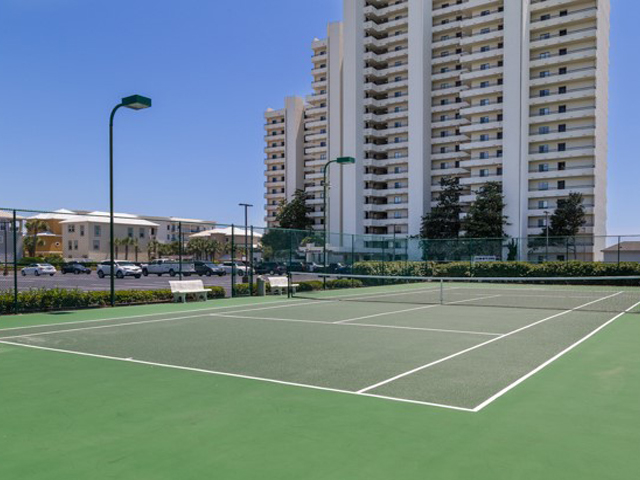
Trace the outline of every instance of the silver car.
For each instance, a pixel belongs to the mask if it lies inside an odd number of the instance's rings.
[[[29,275],[33,275],[37,276],[44,275],[54,276],[58,271],[50,264],[43,263],[41,264],[32,264],[26,267],[21,270],[21,274],[24,276]]]
[[[142,274],[142,268],[131,262],[121,261],[115,261],[115,274],[116,278],[121,279],[127,276],[132,276],[136,278],[141,278]],[[111,270],[110,261],[105,261],[100,264],[97,269],[97,274],[100,279],[111,275]]]

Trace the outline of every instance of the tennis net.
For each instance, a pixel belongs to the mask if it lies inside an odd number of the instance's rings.
[[[346,275],[335,275],[292,273],[289,278],[295,298],[330,301],[374,302],[412,304],[541,309],[558,310],[570,310],[623,313],[640,313],[640,277],[504,278],[458,278]]]

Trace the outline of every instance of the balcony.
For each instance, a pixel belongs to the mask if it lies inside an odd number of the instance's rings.
[[[466,19],[461,22],[460,29],[470,29],[474,28],[491,23],[503,21],[504,17],[504,12],[495,12],[488,15],[477,15],[471,18]]]
[[[545,171],[541,171],[533,169],[529,172],[528,178],[531,180],[553,180],[559,177],[566,178],[589,177],[593,177],[595,173],[595,166],[572,166],[568,167],[563,170],[553,169],[549,169]]]
[[[568,11],[568,14],[564,16],[557,15],[552,15],[551,18],[544,20],[537,19],[537,20],[532,19],[530,26],[530,31],[533,32],[541,30],[563,26],[574,23],[579,23],[588,20],[595,20],[597,16],[597,7],[590,7],[572,11]]]
[[[472,186],[483,185],[490,182],[502,182],[503,178],[502,175],[491,175],[483,176],[477,175],[473,175],[468,177],[460,179],[460,185],[467,186]]]
[[[501,77],[504,75],[504,67],[498,66],[496,65],[489,68],[483,69],[477,69],[472,71],[468,71],[460,76],[461,81],[468,81],[477,80],[483,78],[487,78],[496,76]]]
[[[448,96],[455,95],[470,88],[466,85],[461,85],[459,86],[453,86],[448,88],[444,88],[432,90],[431,94],[432,98],[436,98],[442,96]]]
[[[466,169],[453,167],[451,168],[440,169],[442,168],[432,169],[431,173],[433,177],[456,176],[458,177],[468,175],[469,171]]]
[[[528,194],[528,198],[532,199],[555,198],[565,198],[571,193],[580,193],[587,196],[593,196],[595,192],[595,187],[592,185],[580,185],[576,186],[568,186],[564,189],[550,188],[546,190],[535,189],[535,187],[530,187]]]
[[[431,127],[432,129],[447,128],[468,125],[470,121],[466,118],[451,118],[453,119],[444,120],[432,121]]]
[[[460,97],[464,99],[468,99],[479,96],[489,96],[501,94],[503,91],[503,85],[492,82],[489,86],[485,87],[476,86],[469,89],[465,91],[461,92]]]
[[[556,93],[545,96],[536,95],[532,95],[529,102],[530,107],[537,106],[551,103],[566,102],[573,100],[579,100],[595,98],[596,94],[596,90],[595,87],[582,87],[580,88],[575,88],[569,89],[564,93]]]
[[[479,114],[497,112],[501,112],[503,109],[503,103],[493,101],[495,102],[490,102],[484,105],[471,105],[467,104],[467,107],[461,109],[460,114],[464,116],[469,116]]]
[[[551,85],[557,83],[565,83],[573,81],[589,79],[595,79],[596,73],[596,67],[585,67],[567,71],[567,74],[560,74],[556,73],[543,77],[535,76],[531,78],[530,87],[539,87]]]
[[[490,32],[482,34],[469,35],[465,37],[461,40],[460,44],[464,46],[468,46],[472,45],[476,43],[480,43],[502,39],[504,35],[504,30],[495,29]]]
[[[559,151],[556,149],[552,149],[546,152],[529,152],[529,161],[559,160],[581,157],[590,157],[595,156],[595,146],[578,146],[576,147],[569,147],[563,151]]]
[[[588,40],[597,38],[597,27],[587,27],[570,32],[566,35],[562,35],[557,34],[536,38],[532,36],[530,41],[532,48],[544,48],[555,47],[561,44],[582,42]]]
[[[469,153],[465,151],[452,151],[454,152],[438,153],[432,153],[430,156],[431,161],[437,161],[454,160],[465,159],[469,157]]]
[[[464,160],[460,162],[460,167],[467,169],[481,167],[497,166],[502,165],[503,157],[491,156],[487,158],[472,157],[468,160]]]
[[[478,51],[473,53],[469,53],[462,55],[461,59],[461,63],[468,64],[483,61],[487,61],[493,59],[497,59],[503,56],[504,52],[504,48],[493,48],[486,51]]]
[[[265,148],[264,151],[266,154],[283,153],[284,153],[285,149],[285,145],[279,145],[274,147],[270,146]]]
[[[447,104],[441,105],[432,105],[431,110],[432,114],[439,113],[443,113],[451,111],[459,110],[469,106],[469,102],[462,101],[460,102],[452,102]]]
[[[532,132],[529,137],[529,142],[553,142],[565,140],[569,140],[583,138],[595,137],[595,126],[582,126],[578,127],[571,127],[563,131],[556,130],[545,133]]]
[[[468,125],[463,126],[460,128],[460,132],[465,134],[479,132],[484,131],[499,130],[503,129],[503,121],[493,121],[486,123],[475,123]]]
[[[469,142],[470,143],[461,144],[460,148],[467,151],[474,150],[483,150],[501,148],[503,144],[503,139],[493,136],[486,140],[477,140]]]
[[[530,68],[539,68],[556,66],[560,63],[566,63],[577,62],[587,60],[595,60],[597,53],[597,47],[586,47],[571,51],[564,55],[554,54],[541,58],[531,58],[530,63]]]
[[[444,137],[434,137],[430,140],[432,145],[436,145],[452,143],[458,143],[467,142],[469,139],[469,137],[465,135],[451,135]]]
[[[596,112],[595,107],[588,106],[586,107],[579,107],[569,108],[562,112],[557,111],[559,110],[550,111],[550,113],[544,115],[536,114],[532,114],[530,118],[530,124],[532,125],[536,124],[571,120],[595,117]]]

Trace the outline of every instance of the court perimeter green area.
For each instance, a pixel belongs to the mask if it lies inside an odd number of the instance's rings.
[[[519,308],[481,303],[504,294],[475,290],[465,298],[459,290],[444,303],[425,305],[355,301],[312,300],[297,298],[236,299],[186,305],[167,305],[1,318],[0,323],[0,478],[41,479],[98,478],[140,479],[213,478],[236,479],[462,479],[633,479],[640,469],[637,447],[640,443],[640,315],[622,312],[636,310],[635,292],[625,289],[598,291],[582,288],[566,308],[551,302],[544,308]],[[620,313],[592,308],[616,299]],[[539,290],[531,295],[544,303],[546,294]]]

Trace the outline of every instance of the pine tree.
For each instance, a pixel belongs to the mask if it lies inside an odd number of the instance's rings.
[[[428,213],[423,217],[420,237],[426,239],[452,239],[458,237],[461,229],[461,221],[460,219],[461,209],[459,201],[462,190],[457,178],[451,177],[444,177],[441,181],[441,185],[444,189],[440,194],[437,205]]]
[[[545,236],[548,228],[550,237],[575,237],[586,223],[586,217],[585,209],[582,203],[584,198],[581,193],[572,192],[567,199],[559,200],[558,205],[556,209],[550,218],[550,224],[542,231]]]
[[[498,182],[487,182],[477,193],[477,197],[475,201],[471,206],[467,216],[463,223],[463,227],[466,233],[465,236],[471,238],[500,239],[505,237],[504,227],[508,224],[508,219],[503,213],[505,206],[504,197],[502,193],[502,185]]]
[[[299,189],[294,194],[294,198],[289,202],[283,201],[276,216],[276,219],[279,224],[280,228],[286,229],[305,230],[309,230],[313,224],[313,220],[308,215],[310,212],[310,208],[306,205],[307,195],[304,191]]]

